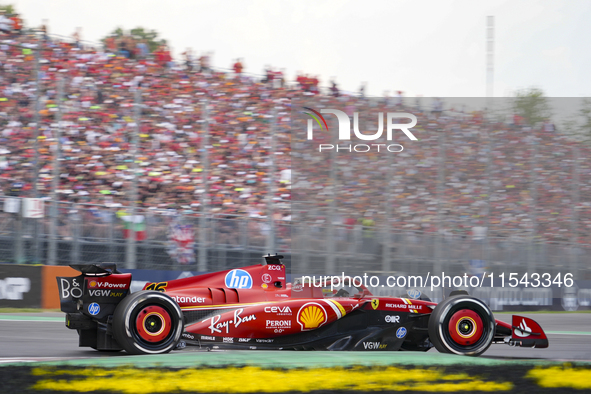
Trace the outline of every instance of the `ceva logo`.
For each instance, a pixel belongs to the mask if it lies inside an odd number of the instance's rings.
[[[307,140],[313,140],[313,121],[314,119],[323,131],[325,127],[329,132],[328,124],[322,114],[332,114],[336,116],[338,121],[338,139],[341,141],[351,141],[351,124],[349,116],[345,112],[335,109],[321,109],[319,112],[309,107],[302,107],[310,112],[302,112],[313,119],[308,119],[307,126]],[[415,115],[408,113],[386,113],[386,139],[391,142],[394,130],[401,130],[411,140],[418,140],[409,129],[417,125],[417,119]],[[403,149],[402,145],[396,144],[391,145],[381,144],[368,144],[350,145],[345,147],[337,146],[330,144],[320,144],[318,151],[336,149],[336,151],[343,150],[359,152],[366,152],[372,150],[371,146],[376,146],[379,153],[381,147],[385,146],[389,152],[399,152]],[[380,112],[378,115],[378,130],[373,134],[362,134],[359,129],[359,113],[354,111],[353,128],[353,133],[359,140],[368,141],[373,141],[382,137],[384,130],[384,114]],[[411,123],[394,123],[394,119],[401,119],[403,118],[410,119]],[[391,147],[396,147],[397,150],[392,150]]]
[[[227,288],[248,289],[252,288],[253,282],[252,278],[248,272],[244,270],[240,269],[235,269],[228,272],[225,277],[225,284]]]

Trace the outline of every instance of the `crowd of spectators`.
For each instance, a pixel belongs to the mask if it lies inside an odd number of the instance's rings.
[[[5,9],[0,9],[0,35],[20,35],[22,31],[23,27],[23,22],[18,13],[8,14]]]
[[[71,43],[53,40],[43,41],[33,35],[14,37],[0,45],[2,134],[1,176],[6,179],[23,181],[23,193],[32,189],[35,78],[33,51],[26,46],[42,44],[40,79],[41,88],[39,137],[40,167],[39,189],[44,196],[51,191],[52,165],[56,144],[57,80],[63,77],[66,83],[62,126],[59,198],[63,200],[99,204],[127,204],[131,187],[131,135],[137,130],[134,118],[134,92],[139,87],[142,93],[142,106],[137,163],[142,174],[139,178],[139,202],[142,207],[175,208],[199,210],[202,168],[200,147],[203,134],[203,100],[209,101],[210,164],[211,168],[209,183],[211,211],[238,214],[264,215],[269,163],[271,109],[276,108],[280,117],[288,119],[290,98],[297,94],[300,89],[276,86],[272,77],[265,84],[209,68],[207,55],[196,60],[198,64],[170,66],[170,58],[160,61],[158,50],[147,58],[129,56],[120,49],[132,47],[129,42],[125,46],[108,43],[104,50],[86,47],[76,41]],[[278,132],[277,167],[279,171],[289,168],[289,145],[288,122],[283,121]],[[282,187],[277,190],[284,195],[289,193]],[[5,181],[2,189],[6,190],[10,187]]]
[[[267,67],[262,78],[246,74],[243,59],[236,59],[230,73],[213,70],[208,54],[196,59],[188,48],[176,63],[165,45],[150,54],[146,42],[128,37],[107,39],[103,48],[85,46],[79,37],[72,42],[54,40],[45,33],[6,36],[0,45],[0,187],[5,192],[16,182],[22,183],[22,196],[32,194],[35,120],[35,58],[32,47],[41,45],[39,121],[39,194],[51,196],[53,160],[57,145],[58,80],[65,80],[58,200],[111,206],[128,206],[132,184],[132,135],[139,130],[137,157],[139,207],[156,210],[177,209],[189,214],[200,210],[203,166],[204,102],[208,103],[209,156],[208,205],[211,213],[261,218],[267,215],[269,182],[274,182],[275,219],[291,220],[291,199],[308,203],[306,218],[326,221],[331,203],[338,213],[332,217],[338,225],[376,227],[388,222],[396,230],[477,236],[483,227],[489,235],[507,237],[536,235],[550,241],[572,241],[575,228],[580,243],[591,243],[591,172],[588,147],[569,142],[549,126],[486,122],[482,114],[441,109],[441,102],[404,107],[402,98],[372,99],[340,93],[335,81],[322,95],[318,78],[299,72],[293,84],[286,80],[285,72]],[[291,127],[293,98],[324,108],[344,107],[352,119],[353,112],[360,112],[360,124],[376,130],[377,121],[364,115],[404,110],[414,113],[421,121],[413,131],[419,140],[397,139],[405,151],[396,154],[339,152],[336,156],[337,188],[330,186],[331,160],[308,147],[308,141],[292,140]],[[139,125],[134,118],[134,93],[139,88],[141,93],[142,108]],[[575,148],[580,149],[577,166],[574,162]],[[275,173],[271,173],[271,157],[275,157]],[[293,181],[288,175],[290,168],[295,172]],[[572,182],[576,171],[579,183]],[[327,141],[324,134],[316,142]]]
[[[319,154],[320,144],[335,144],[332,133],[339,126],[329,118],[329,133],[315,130],[314,141],[305,140],[305,135],[293,142],[292,165],[294,172],[294,201],[302,204],[304,215],[314,217],[331,209],[337,209],[333,221],[346,227],[359,222],[369,227],[387,223],[396,231],[438,233],[451,237],[459,235],[474,240],[484,239],[484,235],[525,240],[533,239],[566,242],[591,243],[591,168],[589,147],[558,133],[550,121],[532,125],[523,124],[522,119],[511,117],[493,122],[487,121],[484,113],[477,111],[467,113],[449,107],[443,112],[441,100],[405,107],[398,98],[366,99],[349,96],[334,97],[318,96],[302,105],[313,108],[345,108],[351,120],[357,111],[361,129],[373,133],[378,129],[378,113],[409,111],[417,116],[419,123],[412,131],[419,141],[410,141],[400,130],[391,142],[383,138],[373,141],[358,141],[367,144],[383,144],[379,154],[375,145],[367,154],[343,149],[335,154],[334,170],[329,150]],[[391,143],[401,144],[404,150],[391,156],[382,152]],[[301,123],[305,125],[307,115],[300,113]],[[336,188],[326,187],[333,184],[331,177],[336,179]],[[348,147],[349,141],[339,141],[341,146]]]

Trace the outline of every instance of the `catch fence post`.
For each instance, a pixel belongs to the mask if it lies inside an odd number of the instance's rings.
[[[126,234],[128,235],[126,247],[126,268],[131,269],[137,268],[137,247],[136,220],[137,186],[137,165],[136,161],[137,157],[137,151],[138,139],[140,131],[141,103],[141,88],[138,81],[135,92],[134,98],[135,132],[132,132],[132,139],[130,156],[132,161],[131,165],[132,173],[132,187],[129,198],[130,208],[131,212],[129,213],[130,223],[130,231]]]
[[[207,245],[207,218],[208,192],[209,157],[208,159],[209,141],[209,125],[208,100],[205,100],[202,107],[203,125],[203,134],[201,140],[201,147],[202,183],[202,190],[200,202],[200,209],[201,213],[200,217],[199,240],[199,251],[197,269],[201,272],[206,272],[208,268],[207,261],[208,252]]]
[[[393,198],[392,181],[394,178],[394,167],[393,154],[388,152],[386,179],[385,186],[386,184],[386,199],[385,216],[383,238],[382,268],[383,274],[391,272],[391,255],[392,233],[392,212]]]
[[[33,182],[33,198],[39,198],[38,182],[39,178],[39,134],[40,110],[39,106],[40,100],[40,81],[39,77],[40,71],[40,55],[41,47],[38,43],[34,51],[35,51],[35,109],[34,120],[35,124],[34,135],[34,153],[35,151]],[[33,247],[33,261],[36,265],[40,263],[40,233],[39,229],[40,221],[39,219],[33,219],[33,228],[34,230],[32,243]]]
[[[270,168],[268,172],[268,179],[269,183],[268,187],[267,210],[267,216],[269,229],[267,237],[266,253],[276,253],[276,228],[274,218],[274,204],[275,184],[274,186],[276,167],[275,161],[276,141],[275,133],[276,131],[277,113],[276,109],[273,109],[272,114],[272,119],[270,127],[270,162],[271,160]]]
[[[57,106],[58,111],[56,115],[57,127],[55,136],[56,144],[56,148],[53,157],[54,157],[53,164],[52,193],[50,213],[50,234],[48,260],[48,264],[53,265],[57,264],[57,226],[58,212],[57,191],[59,187],[61,148],[62,106],[62,101],[64,90],[64,79],[62,76],[58,83]]]

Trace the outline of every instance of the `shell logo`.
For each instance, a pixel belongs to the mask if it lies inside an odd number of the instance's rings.
[[[89,283],[89,286],[93,288],[96,287],[97,283],[95,280],[91,280]]]
[[[300,325],[303,331],[312,330],[317,328],[321,326],[326,323],[327,319],[327,314],[325,309],[320,304],[311,302],[304,305],[300,309],[297,316],[297,321]]]

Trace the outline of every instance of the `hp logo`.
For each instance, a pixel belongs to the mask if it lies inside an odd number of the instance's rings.
[[[95,303],[91,303],[88,307],[88,311],[91,315],[95,316],[96,315],[100,312],[100,308],[99,304]]]
[[[248,272],[244,270],[240,269],[235,269],[228,272],[225,277],[225,284],[227,288],[248,289],[252,288],[253,282],[252,278]]]
[[[396,337],[400,339],[405,337],[407,332],[406,328],[402,327],[400,327],[396,332]]]

